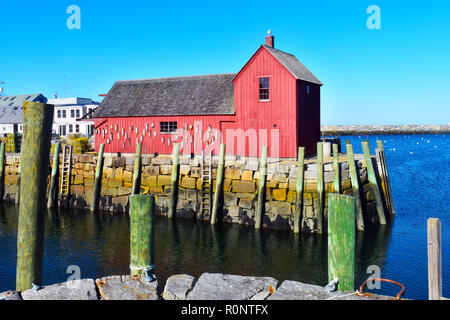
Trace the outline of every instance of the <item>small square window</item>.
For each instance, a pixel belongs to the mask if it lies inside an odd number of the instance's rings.
[[[268,100],[270,99],[269,90],[269,77],[262,77],[260,78],[259,79],[259,100]]]
[[[74,118],[75,116],[75,110],[71,109],[73,110],[70,110],[71,118]]]
[[[160,122],[160,133],[176,133],[177,131],[177,122]]]

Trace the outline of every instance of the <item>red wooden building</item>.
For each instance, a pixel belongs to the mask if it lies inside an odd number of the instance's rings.
[[[296,157],[298,146],[305,146],[307,154],[314,154],[316,150],[316,143],[320,138],[320,88],[322,84],[305,66],[292,55],[274,48],[274,37],[269,33],[266,37],[266,43],[260,47],[238,73],[140,80],[116,81],[95,113],[95,145],[97,152],[101,143],[105,143],[105,152],[134,153],[136,148],[136,142],[143,142],[143,153],[171,154],[173,143],[179,143],[183,154],[199,154],[203,151],[213,150],[213,154],[218,154],[220,143],[226,143],[226,153],[243,156],[259,156],[262,145],[269,145],[268,157]]]

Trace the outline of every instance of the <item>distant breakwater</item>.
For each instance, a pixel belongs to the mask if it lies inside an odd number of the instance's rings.
[[[344,135],[386,135],[409,134],[445,134],[450,133],[450,124],[443,125],[321,125],[321,134],[325,136]]]

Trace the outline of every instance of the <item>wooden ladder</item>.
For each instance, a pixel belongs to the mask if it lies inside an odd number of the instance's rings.
[[[61,195],[69,195],[70,181],[71,172],[72,156],[72,146],[70,145],[64,145],[63,148],[63,156],[61,173],[60,192]]]
[[[201,172],[201,197],[202,195],[201,204],[201,212],[204,219],[210,217],[212,209],[211,202],[212,204],[212,174],[211,176],[212,170],[212,151],[210,151],[209,158],[209,163],[206,165],[205,160],[204,151],[202,151]]]

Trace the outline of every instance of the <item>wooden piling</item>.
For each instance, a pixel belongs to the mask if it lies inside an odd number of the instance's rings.
[[[334,278],[338,278],[338,289],[341,291],[352,291],[356,289],[354,288],[355,268],[355,198],[351,196],[342,195],[331,193],[328,196],[328,278],[331,282]]]
[[[323,227],[324,205],[324,182],[323,159],[323,142],[318,142],[317,145],[317,182],[318,200],[318,204],[317,227],[317,233],[323,233]]]
[[[31,288],[33,283],[41,286],[42,276],[42,263],[45,221],[46,203],[46,195],[52,127],[54,106],[37,102],[26,101],[23,103],[24,111],[24,126],[27,128],[23,136],[21,152],[21,157],[22,181],[26,183],[21,184],[22,194],[26,195],[20,203],[19,210],[17,242],[16,291],[20,292]]]
[[[215,224],[217,219],[217,215],[219,208],[220,202],[220,198],[223,193],[224,178],[225,156],[225,149],[226,145],[221,143],[220,148],[218,164],[216,179],[215,193],[214,194],[213,205],[211,217],[211,224]]]
[[[333,152],[333,162],[334,182],[334,192],[337,193],[341,193],[340,190],[340,180],[339,161],[339,156],[338,145],[335,143],[332,144]]]
[[[171,187],[169,200],[168,207],[168,218],[173,218],[176,212],[176,208],[178,191],[179,169],[179,156],[180,144],[178,143],[174,143],[173,147],[172,158],[172,164]]]
[[[385,151],[383,143],[383,141],[379,140],[377,140],[377,145],[381,152],[380,157],[380,163],[382,167],[382,175],[383,186],[385,197],[389,212],[390,215],[393,216],[395,215],[395,209],[392,197],[392,192],[390,182],[387,165],[385,155]]]
[[[59,155],[61,143],[59,143],[59,142],[55,144],[54,149],[53,162],[51,175],[50,182],[50,187],[49,191],[47,204],[47,208],[52,208],[55,202],[55,198],[57,195],[57,184],[59,164]]]
[[[298,147],[298,171],[297,175],[296,194],[295,216],[294,217],[294,233],[299,233],[300,231],[302,218],[303,206],[303,198],[304,176],[304,155],[305,147]]]
[[[362,144],[363,151],[366,163],[367,170],[368,174],[368,180],[371,186],[373,191],[376,204],[377,213],[379,218],[379,224],[386,225],[386,219],[385,215],[381,196],[374,169],[370,152],[369,141],[363,141]]]
[[[356,221],[357,229],[361,231],[365,230],[365,228],[362,210],[362,205],[361,200],[359,183],[358,176],[355,163],[353,148],[351,144],[347,144],[346,146],[348,158],[348,162],[353,194],[355,198]]]
[[[4,180],[5,162],[5,144],[3,141],[0,146],[0,202],[3,202],[4,192]]]
[[[442,296],[442,258],[441,235],[441,221],[436,218],[429,218],[427,221],[428,262],[428,282],[429,300],[441,300]]]
[[[137,143],[136,146],[135,162],[134,163],[133,181],[132,190],[132,194],[140,194],[141,184],[141,161],[142,143]]]
[[[146,194],[135,194],[129,196],[130,207],[129,211],[130,221],[130,267],[131,275],[142,275],[142,273],[145,269],[153,271],[154,269],[154,217],[155,213],[154,202],[154,196]]]
[[[264,213],[265,203],[266,184],[267,174],[267,155],[268,149],[267,144],[266,146],[262,146],[260,162],[260,173],[259,177],[258,198],[257,209],[256,213],[255,222],[255,229],[260,229],[262,225],[262,218]]]
[[[105,145],[103,142],[100,146],[98,155],[97,159],[97,163],[95,176],[94,187],[94,191],[90,209],[91,212],[95,212],[98,208],[99,199],[101,192],[101,185],[103,166],[104,161],[103,154]]]
[[[18,171],[18,176],[16,193],[15,200],[15,205],[19,205],[20,203],[20,193],[21,179],[21,175],[22,157],[22,152],[20,152],[19,162]],[[22,142],[23,142],[23,138],[22,137]],[[23,144],[22,145],[21,147],[23,147]]]

